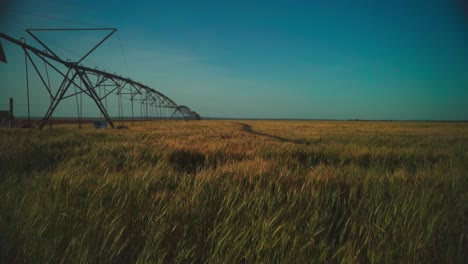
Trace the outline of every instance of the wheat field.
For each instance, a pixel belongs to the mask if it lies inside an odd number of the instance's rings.
[[[468,123],[287,121],[207,120],[203,121],[164,121],[140,123],[125,129],[115,130],[77,129],[75,125],[55,126],[52,130],[0,129],[0,262],[5,263],[467,263],[468,229]]]

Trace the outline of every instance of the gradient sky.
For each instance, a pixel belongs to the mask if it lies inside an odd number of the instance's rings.
[[[97,66],[142,82],[162,92],[179,104],[186,105],[206,117],[346,119],[451,120],[468,120],[468,21],[462,2],[443,0],[348,1],[342,0],[298,1],[83,1],[36,0],[0,0],[0,31],[18,38],[26,35],[24,28],[101,26],[118,28],[119,32],[83,64],[92,67]],[[26,115],[24,54],[21,49],[2,40],[9,63],[0,65],[0,108],[7,108],[8,96],[16,99],[16,115]],[[102,34],[89,33],[53,35],[46,33],[40,37],[60,51],[60,55],[72,59],[97,42]],[[33,97],[32,108],[35,115],[42,115],[49,100],[38,80],[32,78]],[[74,115],[76,111],[75,101],[67,101],[60,107],[61,115]],[[96,115],[96,108],[89,106],[88,115]],[[36,45],[29,37],[28,43]]]

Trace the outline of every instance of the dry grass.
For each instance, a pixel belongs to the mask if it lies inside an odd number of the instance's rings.
[[[7,263],[69,263],[103,263],[206,262],[210,263],[305,262],[394,262],[403,263],[426,262],[466,262],[468,201],[468,123],[457,123],[246,121],[203,121],[197,122],[164,121],[140,124],[127,130],[96,130],[89,128],[81,130],[69,125],[55,127],[52,131],[0,130],[0,261]]]

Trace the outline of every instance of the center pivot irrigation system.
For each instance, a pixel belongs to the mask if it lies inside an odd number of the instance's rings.
[[[50,96],[50,105],[38,127],[43,128],[51,118],[55,110],[62,100],[72,97],[76,97],[79,119],[82,120],[82,94],[86,95],[93,100],[108,124],[114,129],[114,123],[108,112],[107,105],[107,99],[110,94],[117,95],[119,117],[122,127],[124,118],[122,98],[131,100],[131,121],[135,120],[134,109],[134,104],[140,104],[141,118],[147,120],[162,117],[166,112],[166,118],[182,118],[186,120],[200,120],[199,115],[186,106],[178,105],[172,100],[160,92],[143,84],[116,74],[112,74],[97,68],[92,68],[84,66],[80,63],[107,40],[107,39],[118,30],[114,28],[51,28],[47,29],[27,29],[26,32],[46,50],[41,50],[27,44],[24,38],[17,40],[6,34],[0,33],[1,38],[21,47],[25,52],[26,74],[26,80],[28,99],[28,117],[29,115],[29,94],[28,61],[30,62]],[[104,38],[77,61],[66,60],[60,57],[33,33],[38,31],[105,31],[109,32]],[[49,68],[55,70],[63,79],[55,89],[51,85],[49,77]],[[40,70],[32,55],[34,55],[44,63],[44,70]],[[7,63],[5,54],[0,41],[0,61]]]

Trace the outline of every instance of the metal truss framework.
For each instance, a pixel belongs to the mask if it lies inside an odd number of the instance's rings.
[[[178,114],[184,118],[185,120],[187,116],[188,117],[192,119],[199,120],[200,120],[200,117],[198,113],[192,110],[186,106],[180,105],[175,110],[172,116],[172,117],[176,117],[177,115]]]
[[[25,54],[26,69],[29,61],[45,87],[50,97],[50,104],[40,124],[40,128],[44,127],[50,119],[55,110],[62,100],[72,97],[84,94],[93,100],[102,114],[108,124],[113,128],[115,127],[114,123],[107,110],[107,103],[106,99],[110,94],[118,95],[119,115],[123,123],[123,115],[122,98],[131,100],[131,110],[132,120],[134,120],[134,103],[140,104],[141,113],[141,117],[147,120],[154,118],[154,116],[162,116],[161,111],[173,110],[172,118],[182,118],[185,120],[199,120],[200,116],[189,108],[185,106],[179,106],[172,100],[160,92],[146,85],[118,75],[109,73],[99,69],[87,67],[79,64],[111,36],[118,29],[112,28],[58,28],[56,29],[27,29],[26,32],[40,44],[46,50],[42,51],[25,43],[24,39],[17,40],[1,32],[0,37],[22,48]],[[36,31],[109,31],[110,33],[106,35],[103,39],[76,62],[72,62],[61,58],[39,39],[33,32]],[[52,89],[49,79],[48,67],[54,70],[63,78],[60,84],[56,90]],[[47,69],[45,74],[40,71],[38,66],[33,59],[33,55],[41,60]],[[0,43],[0,61],[6,62],[6,58]],[[54,62],[63,65],[66,70],[61,70],[52,63]],[[74,87],[74,91],[70,88]],[[78,111],[82,113],[82,109]]]

